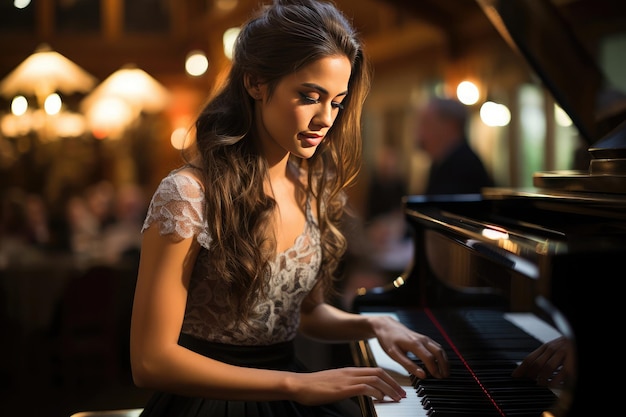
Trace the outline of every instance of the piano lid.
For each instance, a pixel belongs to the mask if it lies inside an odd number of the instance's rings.
[[[591,162],[588,170],[572,170],[535,173],[533,180],[536,187],[569,191],[584,191],[626,194],[626,94],[613,88],[600,67],[579,39],[570,24],[550,0],[476,0],[494,26],[508,43],[523,56],[540,78],[555,100],[568,115],[589,147]]]

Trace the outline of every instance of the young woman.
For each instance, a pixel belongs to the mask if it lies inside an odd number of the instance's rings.
[[[399,401],[407,394],[382,368],[356,367],[310,372],[294,357],[294,339],[299,332],[316,339],[338,342],[376,337],[390,356],[419,378],[426,378],[426,372],[406,355],[410,352],[420,358],[433,378],[445,377],[449,372],[444,350],[427,336],[414,332],[389,317],[370,317],[346,312],[323,302],[333,287],[333,274],[347,246],[339,224],[346,204],[345,188],[357,176],[360,154],[360,118],[371,75],[359,40],[344,16],[330,3],[312,0],[278,0],[266,7],[244,25],[236,42],[230,77],[217,95],[207,104],[196,121],[196,151],[186,164],[164,178],[152,198],[143,229],[142,251],[132,317],[131,360],[135,384],[157,391],[144,409],[144,416],[346,416],[356,404],[351,398],[362,395]]]

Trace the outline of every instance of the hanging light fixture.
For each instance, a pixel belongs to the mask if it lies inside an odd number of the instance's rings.
[[[22,135],[34,130],[44,142],[60,136],[75,135],[80,135],[82,126],[79,122],[81,115],[65,110],[59,92],[69,94],[80,92],[85,93],[91,90],[97,82],[96,78],[69,59],[57,52],[52,50],[48,44],[41,44],[36,50],[4,78],[0,83],[0,94],[7,97],[12,98],[11,113],[2,117],[2,130],[5,135]],[[28,97],[35,97],[36,103],[29,103]],[[71,130],[66,127],[72,125]]]
[[[157,113],[165,109],[169,102],[169,93],[167,89],[155,79],[142,69],[138,68],[133,64],[127,64],[112,74],[94,89],[83,101],[82,105],[88,107],[97,100],[103,97],[115,96],[124,99],[131,107],[137,111],[144,111],[150,113]]]
[[[11,97],[21,94],[32,95],[36,96],[41,107],[47,96],[55,92],[70,94],[78,92],[86,93],[94,87],[98,80],[72,61],[59,53],[54,51],[46,44],[42,44],[0,82],[0,94]]]
[[[169,91],[148,73],[132,64],[127,64],[112,74],[94,89],[81,103],[81,108],[86,115],[89,124],[94,132],[99,131],[98,135],[106,135],[107,131],[119,134],[143,113],[158,113],[164,110],[169,103],[170,97]]]

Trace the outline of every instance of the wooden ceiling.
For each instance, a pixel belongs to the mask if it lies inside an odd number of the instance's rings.
[[[98,33],[84,34],[66,34],[54,26],[54,0],[41,0],[35,11],[36,28],[28,33],[15,33],[0,31],[0,77],[2,78],[44,42],[78,64],[101,80],[126,64],[133,63],[159,79],[183,76],[183,60],[189,50],[197,47],[217,50],[221,44],[221,35],[227,27],[239,25],[258,4],[258,0],[240,0],[236,2],[224,0],[169,0],[170,28],[166,33],[144,35],[124,33],[121,13],[124,0],[101,1],[102,30]],[[335,0],[339,6],[354,23],[363,36],[375,66],[379,68],[392,68],[397,62],[410,56],[414,57],[431,48],[445,48],[449,54],[462,54],[469,48],[487,44],[504,42],[475,0]],[[606,32],[625,27],[626,3],[622,0],[553,0],[577,26],[590,43]],[[215,5],[221,1],[236,5],[231,10],[220,12]],[[214,58],[219,57],[220,53],[214,53]]]
[[[102,30],[98,33],[67,33],[55,22],[53,0],[39,2],[48,7],[39,6],[34,10],[36,26],[30,33],[0,32],[0,73],[2,77],[34,51],[40,43],[46,42],[54,49],[76,62],[97,77],[101,79],[127,63],[132,62],[157,77],[180,73],[185,55],[192,47],[207,49],[213,44],[220,46],[223,29],[241,24],[253,8],[258,6],[259,0],[239,0],[234,8],[228,11],[220,11],[216,5],[219,0],[170,0],[170,28],[167,33],[143,35],[123,33],[121,0],[102,2]],[[396,58],[412,54],[421,49],[444,42],[450,45],[462,44],[469,34],[494,36],[495,32],[474,0],[422,0],[418,1],[382,0],[336,0],[337,4],[353,22],[365,39],[374,63],[383,64]]]

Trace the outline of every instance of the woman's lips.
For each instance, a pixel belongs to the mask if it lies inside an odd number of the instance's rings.
[[[323,139],[323,136],[315,135],[311,135],[299,134],[299,136],[303,143],[307,145],[312,147],[317,146],[320,144]]]

